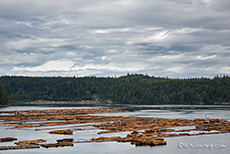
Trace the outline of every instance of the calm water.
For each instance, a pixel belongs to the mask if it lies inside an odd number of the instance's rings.
[[[82,154],[138,154],[142,153],[149,154],[166,154],[170,153],[185,154],[194,154],[192,153],[201,154],[228,154],[230,150],[230,132],[225,134],[221,134],[183,137],[165,138],[167,142],[167,146],[147,147],[136,147],[128,143],[107,142],[101,143],[80,143],[76,144],[72,147],[56,148],[51,148],[47,149],[43,148],[37,149],[15,150],[4,151],[0,151],[0,153],[9,154],[13,153],[22,154],[44,154],[42,153],[53,154],[73,153]],[[34,131],[34,127],[28,130],[16,129],[10,129],[10,127],[3,126],[1,121],[0,123],[0,137],[15,137],[21,141],[26,140],[45,139],[49,142],[56,142],[57,139],[68,138],[74,138],[75,141],[79,141],[87,139],[91,139],[92,137],[109,136],[126,136],[127,132],[114,133],[104,134],[96,134],[101,130],[94,129],[90,126],[81,128],[88,128],[91,130],[79,131],[74,131],[74,135],[62,135],[48,134],[47,132],[51,130],[46,130]],[[133,116],[143,117],[164,118],[185,118],[187,119],[204,118],[205,114],[207,114],[209,118],[214,118],[225,119],[230,120],[230,110],[211,110],[201,109],[197,110],[183,109],[163,110],[149,109],[149,105],[147,109],[133,112],[119,113],[107,113],[95,114],[98,115],[112,116],[116,115]],[[0,108],[0,111],[25,110],[29,110],[34,109],[38,110],[43,109],[51,109],[55,108],[59,109],[68,108],[91,108],[89,107],[27,107],[14,107]],[[55,129],[57,127],[61,127],[66,128],[81,125],[69,125],[65,126],[54,126],[49,128]],[[0,146],[7,145],[14,145],[13,141],[6,143],[0,143]],[[39,127],[39,129],[46,128],[48,127]]]

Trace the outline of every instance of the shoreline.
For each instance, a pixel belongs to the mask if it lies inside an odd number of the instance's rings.
[[[0,108],[4,107],[8,107],[12,105],[0,105]]]
[[[81,101],[43,101],[23,102],[16,102],[12,103],[12,102],[8,105],[0,105],[0,107],[19,106],[35,106],[56,107],[67,107],[88,106],[111,107],[118,107],[129,110],[137,110],[135,109],[141,110],[152,109],[165,110],[184,109],[194,110],[198,109],[223,110],[228,110],[230,109],[230,105],[223,104],[205,105],[199,105],[171,104],[153,105],[129,104],[119,104],[102,102],[96,101],[87,100],[83,100]]]

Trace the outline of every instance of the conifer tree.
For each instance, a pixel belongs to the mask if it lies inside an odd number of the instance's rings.
[[[0,84],[0,105],[8,105],[9,103],[9,98],[5,89],[3,89],[3,88]]]

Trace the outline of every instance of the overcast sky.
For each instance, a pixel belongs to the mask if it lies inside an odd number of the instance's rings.
[[[0,75],[49,76],[120,76],[128,73],[139,73],[157,76],[175,78],[202,77],[213,77],[218,74],[230,74],[230,0],[0,0]]]

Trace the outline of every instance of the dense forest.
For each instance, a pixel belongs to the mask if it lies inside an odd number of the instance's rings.
[[[9,98],[5,89],[3,89],[3,88],[0,84],[0,106],[3,105],[8,105],[9,103]]]
[[[0,77],[0,83],[6,90],[10,96],[10,102],[23,102],[39,100],[66,101],[91,100],[97,99],[104,100],[110,100],[114,103],[137,104],[198,104],[202,103],[207,104],[211,104],[225,102],[230,102],[230,77],[226,76],[210,78],[175,79],[163,78],[139,74],[130,74],[116,78],[110,77],[34,77],[12,76],[4,76]]]

